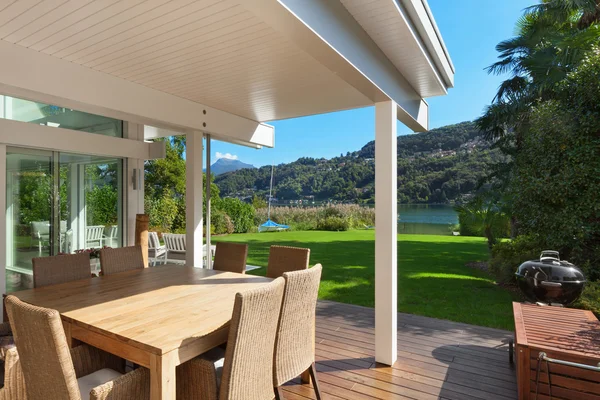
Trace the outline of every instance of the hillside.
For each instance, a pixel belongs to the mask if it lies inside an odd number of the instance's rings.
[[[485,176],[490,164],[500,161],[503,156],[496,150],[490,148],[491,144],[481,138],[481,134],[471,121],[443,127],[423,133],[398,136],[398,200],[402,203],[451,203],[466,195],[473,195],[480,180]],[[330,159],[301,158],[294,162],[276,166],[274,177],[274,195],[280,203],[297,200],[372,203],[374,196],[374,140],[358,151]],[[270,166],[257,169],[244,169],[224,174],[215,178],[215,183],[219,186],[222,196],[248,197],[253,195],[266,196],[269,190]]]

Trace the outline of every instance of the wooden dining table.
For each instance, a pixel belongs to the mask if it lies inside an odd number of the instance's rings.
[[[165,265],[149,268],[12,293],[23,301],[38,306],[54,309],[60,312],[68,342],[72,346],[83,342],[150,369],[151,378],[151,400],[175,399],[176,386],[175,371],[177,366],[213,348],[226,342],[236,293],[266,285],[271,279],[241,274],[174,265]]]

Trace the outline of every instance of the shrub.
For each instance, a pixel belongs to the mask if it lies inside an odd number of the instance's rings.
[[[375,217],[374,209],[357,205],[335,205],[324,207],[310,207],[306,208],[294,207],[272,207],[270,219],[277,223],[288,225],[294,230],[314,230],[318,228],[319,221],[331,217],[343,218],[347,223],[350,229],[360,229],[365,227],[374,225]],[[267,209],[256,210],[255,223],[256,227],[267,220]]]
[[[223,211],[230,217],[233,224],[235,233],[245,233],[250,231],[254,224],[255,214],[255,209],[249,204],[243,202],[236,198],[224,198],[215,203],[215,209]]]
[[[348,220],[341,217],[334,216],[330,216],[319,220],[317,224],[317,229],[327,231],[346,231],[350,229],[350,224]]]
[[[215,210],[211,212],[211,224],[215,234],[230,234],[234,232],[235,228],[233,223],[228,215],[224,212],[220,210]]]
[[[584,309],[592,311],[596,316],[600,316],[600,282],[588,282],[583,292],[581,297],[574,303],[571,307]]]
[[[515,273],[520,265],[525,261],[538,258],[543,248],[533,237],[527,236],[520,236],[514,240],[509,240],[497,243],[492,249],[492,257],[490,263],[490,270],[499,283],[515,283]]]

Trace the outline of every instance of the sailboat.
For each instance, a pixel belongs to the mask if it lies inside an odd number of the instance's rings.
[[[270,188],[268,202],[268,220],[263,224],[258,227],[258,232],[269,232],[280,231],[289,229],[288,225],[277,224],[270,219],[270,213],[272,196],[273,180],[273,174],[274,168],[272,165],[271,173]]]

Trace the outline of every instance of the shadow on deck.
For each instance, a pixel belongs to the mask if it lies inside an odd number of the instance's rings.
[[[376,364],[374,358],[374,309],[320,300],[317,309],[316,336],[316,353],[318,376],[324,397],[330,399],[385,399],[512,400],[517,398],[515,371],[508,362],[508,341],[512,336],[512,332],[399,313],[398,360],[392,368]],[[310,385],[303,385],[297,380],[284,387],[287,400],[316,398]]]

